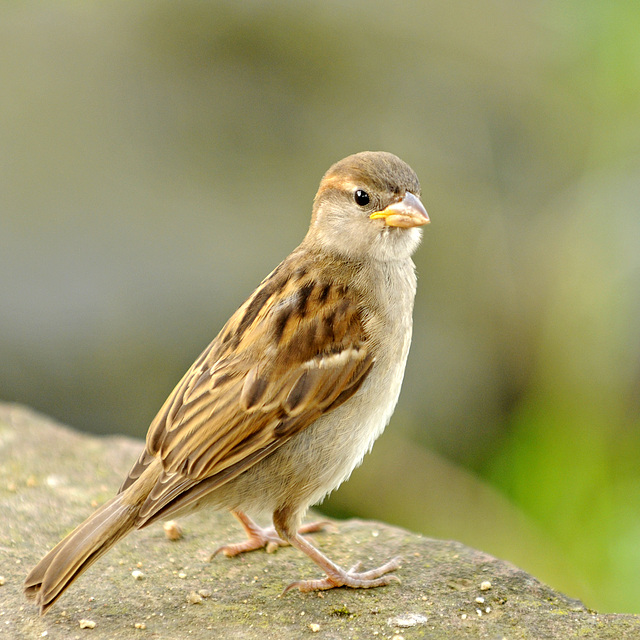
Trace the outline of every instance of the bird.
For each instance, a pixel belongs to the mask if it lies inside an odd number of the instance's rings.
[[[423,226],[429,222],[415,171],[392,153],[367,151],[351,155],[333,164],[323,176],[313,202],[310,228],[299,246],[266,277],[191,366],[164,403],[150,425],[143,450],[116,495],[105,503],[51,550],[30,572],[24,581],[24,593],[45,613],[79,575],[131,531],[205,507],[229,510],[248,534],[245,541],[222,547],[216,551],[231,556],[265,547],[291,545],[305,554],[323,570],[324,578],[294,581],[286,588],[307,592],[337,587],[370,588],[391,584],[402,561],[397,557],[374,569],[362,572],[359,564],[347,570],[334,563],[304,536],[327,523],[300,524],[309,507],[318,503],[350,476],[389,422],[399,396],[411,340],[413,307],[418,277],[412,257],[421,240]],[[251,517],[270,514],[273,526],[262,528]]]

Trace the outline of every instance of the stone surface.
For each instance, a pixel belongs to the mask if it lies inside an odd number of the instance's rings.
[[[202,512],[181,521],[184,536],[171,542],[159,525],[131,534],[83,575],[44,618],[39,616],[34,606],[23,599],[21,584],[29,568],[54,544],[115,491],[143,443],[125,438],[97,438],[83,435],[21,407],[0,404],[0,577],[0,638],[108,639],[259,638],[263,640],[289,638],[347,639],[402,638],[514,640],[556,638],[640,639],[640,616],[597,613],[555,591],[510,564],[455,542],[434,540],[379,523],[355,521],[335,522],[335,530],[314,534],[313,539],[332,558],[346,567],[360,560],[367,568],[400,554],[406,561],[397,573],[403,583],[372,590],[337,589],[319,594],[279,593],[292,580],[320,576],[316,567],[296,550],[285,547],[270,555],[262,551],[231,559],[219,557],[210,562],[209,555],[219,545],[242,539],[242,532],[228,513]]]

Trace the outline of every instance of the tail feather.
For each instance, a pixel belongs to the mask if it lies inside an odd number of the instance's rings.
[[[136,527],[136,522],[139,510],[139,504],[125,504],[123,498],[127,493],[120,493],[107,502],[59,543],[34,567],[25,580],[24,591],[27,598],[34,599],[39,607],[43,615],[74,580],[118,541]]]

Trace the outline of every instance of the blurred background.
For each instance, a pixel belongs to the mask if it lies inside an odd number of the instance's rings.
[[[363,149],[394,151],[418,172],[431,221],[416,259],[419,276],[413,344],[400,403],[391,424],[361,468],[323,507],[328,514],[382,519],[434,537],[454,538],[515,563],[598,611],[640,612],[640,37],[640,8],[637,2],[473,0],[381,3],[353,2],[155,2],[2,3],[0,17],[0,399],[25,403],[84,431],[144,436],[151,419],[184,371],[260,281],[304,237],[318,180],[334,160]]]

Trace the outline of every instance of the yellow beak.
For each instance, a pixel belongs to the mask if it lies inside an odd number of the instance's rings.
[[[425,208],[420,200],[412,193],[406,192],[404,198],[390,205],[384,209],[371,214],[369,219],[384,219],[387,226],[394,227],[409,228],[428,224],[430,220]]]

